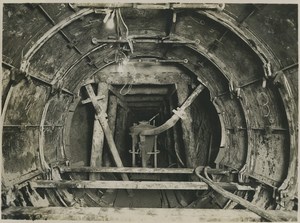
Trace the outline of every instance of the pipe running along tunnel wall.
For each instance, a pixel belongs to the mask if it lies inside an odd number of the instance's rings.
[[[172,143],[159,139],[160,146],[165,145],[167,153],[174,153],[171,159],[179,165],[194,168],[200,165],[209,165],[217,168],[233,170],[239,173],[233,177],[219,177],[215,180],[258,184],[260,189],[253,193],[237,192],[241,196],[263,208],[289,210],[295,209],[297,198],[297,150],[298,94],[297,7],[293,5],[282,5],[226,4],[224,9],[211,3],[212,8],[150,9],[128,6],[115,9],[111,6],[96,6],[69,4],[4,4],[3,8],[2,119],[2,196],[6,197],[12,186],[47,171],[55,165],[68,162],[78,165],[89,165],[93,140],[94,112],[91,104],[80,104],[87,96],[82,85],[90,82],[97,93],[106,85],[108,94],[101,103],[106,104],[109,124],[118,139],[116,143],[122,157],[127,157],[130,139],[125,130],[137,120],[138,114],[143,118],[150,118],[158,112],[161,116],[158,123],[162,124],[173,115],[172,110],[180,106],[199,84],[205,86],[203,93],[194,102],[187,113],[189,121],[180,121],[175,129],[166,133],[166,140],[181,135],[179,143]],[[116,23],[114,29],[109,29],[104,22],[105,16],[113,14]],[[114,165],[109,156],[108,147],[104,145],[103,165]],[[229,202],[216,193],[214,199],[224,203]],[[206,160],[209,147],[212,147],[210,160]],[[208,203],[200,202],[197,207],[209,207]],[[97,88],[98,82],[107,84]],[[149,101],[142,102],[146,96]],[[150,95],[144,95],[147,89]]]

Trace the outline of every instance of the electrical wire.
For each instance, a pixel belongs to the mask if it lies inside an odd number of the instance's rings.
[[[118,12],[118,13],[123,24],[126,30],[126,41],[129,35],[129,31],[128,27],[124,21],[124,20],[121,13],[121,9],[119,7]]]
[[[119,93],[123,96],[127,95],[131,90],[132,88],[132,84],[125,83],[121,89],[120,89]],[[127,90],[124,94],[123,92],[125,88],[128,84],[128,86]]]

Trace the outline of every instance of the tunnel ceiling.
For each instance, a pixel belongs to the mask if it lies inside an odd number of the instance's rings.
[[[50,164],[69,160],[72,153],[70,138],[74,113],[83,100],[88,100],[83,87],[87,82],[92,84],[95,90],[98,82],[105,82],[109,85],[110,93],[118,98],[119,108],[144,111],[153,109],[153,113],[158,112],[164,101],[176,92],[180,100],[180,86],[189,86],[189,94],[200,84],[205,85],[209,101],[216,111],[216,116],[220,125],[220,137],[213,163],[218,168],[227,168],[238,171],[238,181],[242,183],[251,181],[273,189],[276,193],[273,203],[284,203],[282,209],[289,209],[289,204],[297,198],[298,80],[298,16],[297,5],[259,4],[106,4],[99,3],[87,4],[44,4],[3,4],[2,97],[2,154],[3,158],[2,177],[2,190],[25,181],[33,175],[47,170]],[[194,168],[200,163],[199,159],[192,160],[189,167]],[[113,17],[115,25],[109,29],[107,20]],[[196,148],[186,154],[197,156]],[[194,107],[196,117],[201,105]],[[194,133],[196,138],[201,136]]]

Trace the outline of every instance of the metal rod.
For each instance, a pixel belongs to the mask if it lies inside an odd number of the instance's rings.
[[[209,186],[204,182],[199,182],[161,181],[90,181],[76,180],[72,181],[62,180],[37,180],[29,183],[32,188],[72,188],[85,189],[89,188],[100,189],[134,189],[157,190],[208,190]],[[221,182],[216,184],[220,187],[229,190],[243,190],[241,191],[255,190],[252,187],[239,185],[235,183],[229,183]]]
[[[249,83],[245,83],[237,87],[238,88],[243,88],[256,83],[260,81],[263,81],[263,78],[259,78],[254,80],[247,82]]]
[[[133,43],[154,43],[158,44],[162,43],[167,44],[195,44],[198,42],[194,41],[190,41],[174,40],[168,40],[170,39],[165,40],[160,38],[141,38],[143,39],[135,38],[129,38],[132,42]],[[128,39],[102,39],[92,38],[92,42],[93,44],[106,43],[128,43]]]

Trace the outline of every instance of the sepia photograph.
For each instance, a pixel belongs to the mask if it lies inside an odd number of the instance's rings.
[[[197,1],[185,2],[179,1],[141,2],[127,1],[97,1],[1,2],[2,51],[1,98],[1,221],[35,221],[135,222],[297,222],[298,207],[298,4],[291,2],[282,3],[226,2],[213,3]]]

